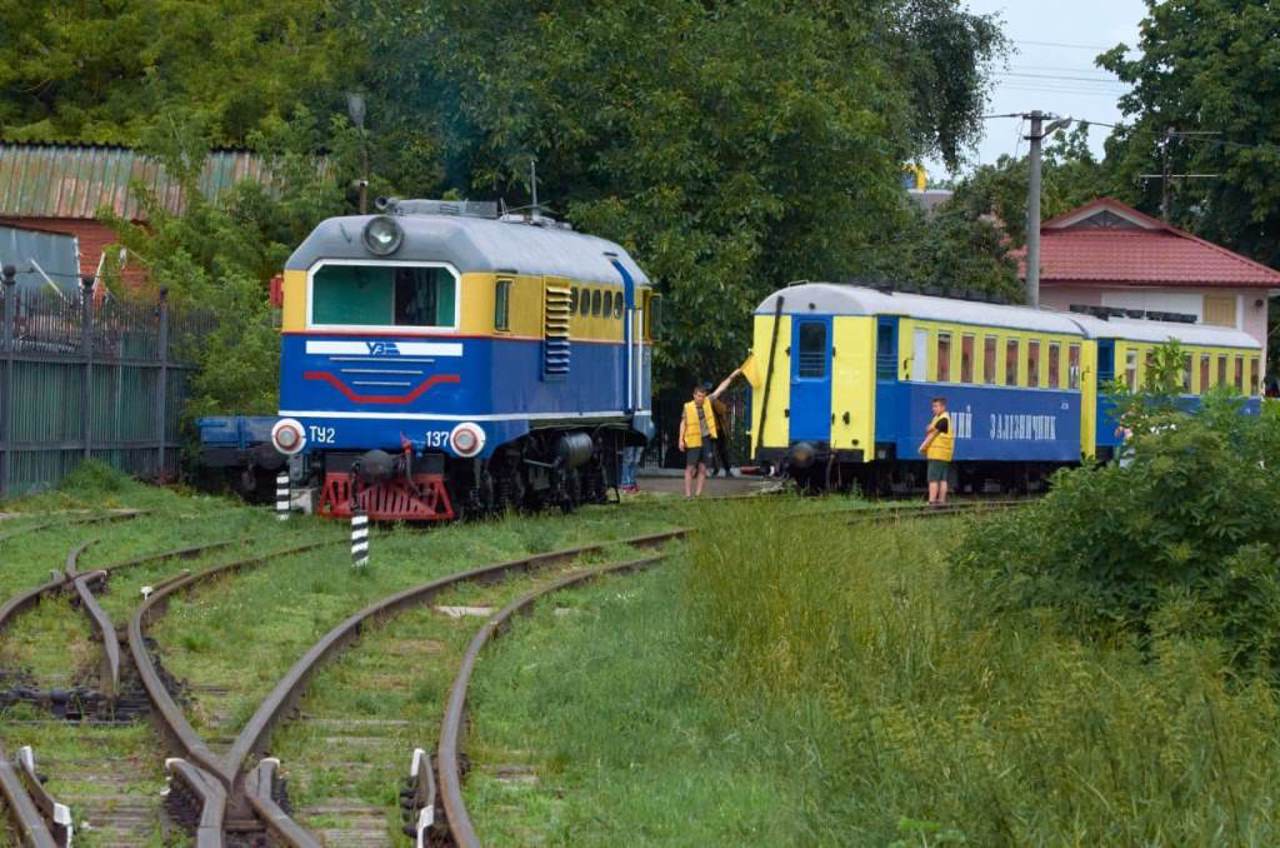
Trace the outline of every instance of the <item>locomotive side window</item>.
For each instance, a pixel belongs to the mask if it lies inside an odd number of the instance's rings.
[[[622,319],[624,311],[624,294],[620,292],[615,295],[614,302],[614,317],[617,319]]]
[[[580,315],[586,317],[589,313],[590,309],[591,293],[589,289],[584,288],[580,290],[578,311]]]
[[[997,380],[997,353],[998,339],[994,336],[984,336],[983,383],[990,385],[994,385]]]
[[[604,317],[608,318],[612,316],[613,306],[613,292],[607,290],[603,295],[603,300],[602,313]]]
[[[1006,352],[1005,371],[1006,375],[1005,382],[1006,386],[1016,386],[1018,381],[1019,344],[1018,339],[1008,339],[1006,345]]]
[[[1028,369],[1027,378],[1027,385],[1030,387],[1038,387],[1040,382],[1039,378],[1040,356],[1040,341],[1033,339],[1028,341],[1027,358],[1027,365]]]
[[[510,293],[512,285],[512,280],[500,280],[496,282],[495,295],[495,307],[494,324],[496,330],[506,331],[510,329],[509,322],[509,315]]]
[[[591,316],[600,316],[602,309],[602,292],[598,289],[592,290],[591,301]]]
[[[960,336],[960,382],[965,383],[973,383],[973,344],[974,340],[973,336],[968,335]]]
[[[570,303],[569,308],[570,316],[577,312],[579,300],[579,288],[576,286],[572,286],[570,290]]]
[[[826,325],[819,322],[804,322],[800,324],[798,365],[797,376],[803,378],[824,378],[826,373]]]
[[[1070,344],[1068,347],[1068,388],[1073,389],[1079,389],[1081,385],[1081,348],[1080,344]]]
[[[949,382],[951,378],[951,333],[939,332],[937,336],[936,347],[936,381],[941,382]]]
[[[314,273],[312,285],[312,323],[319,325],[438,327],[451,327],[455,325],[456,279],[447,269],[435,267],[325,265]]]
[[[1200,356],[1199,376],[1200,380],[1200,392],[1204,393],[1209,390],[1211,383],[1211,356],[1206,353]]]

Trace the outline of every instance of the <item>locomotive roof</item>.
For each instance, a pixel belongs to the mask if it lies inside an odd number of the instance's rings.
[[[1097,339],[1116,339],[1160,343],[1173,339],[1191,345],[1256,349],[1261,347],[1252,336],[1232,328],[1149,320],[1119,319],[1104,320],[1086,315],[1025,307],[985,303],[909,293],[889,292],[850,284],[804,283],[787,287],[768,296],[755,311],[757,315],[773,315],[779,295],[784,298],[783,314],[888,315],[1058,334],[1081,335]]]
[[[757,315],[774,314],[778,296],[784,297],[783,314],[803,314],[809,312],[840,315],[893,315],[930,320],[953,322],[1068,335],[1084,335],[1084,330],[1064,314],[1012,306],[973,302],[925,295],[891,292],[847,284],[819,283],[805,283],[787,287],[768,296],[755,311]]]
[[[503,272],[533,275],[561,276],[584,282],[621,282],[610,260],[615,257],[639,285],[649,283],[648,277],[622,247],[608,240],[565,229],[504,220],[445,214],[400,214],[392,216],[404,231],[403,245],[386,262],[436,261],[449,263],[460,272]],[[287,270],[307,270],[320,260],[363,260],[380,259],[366,250],[362,238],[363,227],[376,215],[334,217],[321,222],[286,261]]]

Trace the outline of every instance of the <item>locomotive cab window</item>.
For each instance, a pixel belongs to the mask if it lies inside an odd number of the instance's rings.
[[[496,282],[495,295],[495,303],[494,324],[496,330],[505,331],[510,330],[509,321],[510,292],[512,285],[512,280],[500,280]]]
[[[440,267],[373,266],[329,264],[315,270],[312,280],[311,301],[311,321],[312,325],[403,327],[454,327],[456,323],[456,279],[450,271]]]
[[[826,327],[824,323],[814,322],[802,322],[799,331],[799,354],[797,360],[797,377],[822,379],[826,373]]]

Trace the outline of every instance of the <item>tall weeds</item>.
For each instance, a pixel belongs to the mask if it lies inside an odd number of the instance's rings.
[[[747,504],[709,510],[693,547],[686,594],[710,693],[793,736],[798,756],[781,766],[811,787],[813,799],[802,812],[807,836],[821,843],[935,845],[962,840],[979,845],[1267,845],[1280,839],[1273,788],[1280,776],[1280,749],[1275,738],[1280,709],[1266,681],[1234,679],[1225,650],[1213,641],[1166,637],[1139,648],[1123,636],[1107,642],[1074,638],[1053,611],[991,611],[963,582],[949,580],[945,554],[959,521],[864,527],[824,524],[822,519],[776,520],[765,505]]]

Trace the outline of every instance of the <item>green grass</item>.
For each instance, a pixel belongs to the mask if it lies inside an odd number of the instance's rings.
[[[688,560],[658,572],[615,580],[573,594],[579,613],[556,617],[548,607],[517,626],[481,660],[473,693],[469,802],[486,844],[868,845],[1272,845],[1280,839],[1274,789],[1280,777],[1276,695],[1266,684],[1234,679],[1223,654],[1213,643],[1165,642],[1153,659],[1126,643],[1086,643],[1063,636],[1053,617],[1043,612],[984,619],[963,589],[949,581],[946,557],[960,520],[814,529],[810,521],[778,520],[769,504],[715,504],[701,511]],[[538,779],[533,783],[502,780],[485,769],[500,763],[531,765]]]

